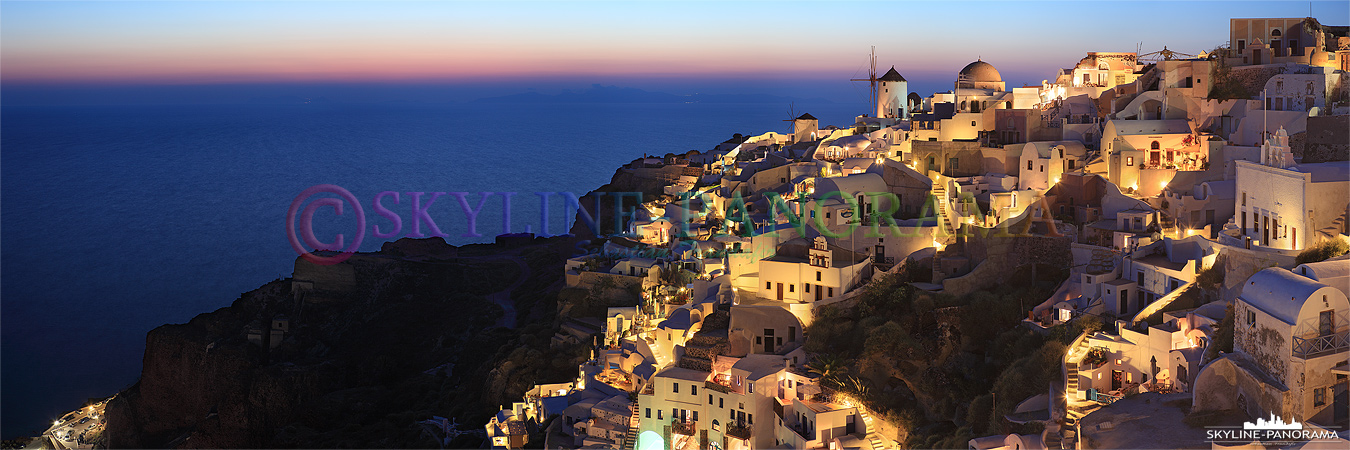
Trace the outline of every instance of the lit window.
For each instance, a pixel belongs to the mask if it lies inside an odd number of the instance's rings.
[[[1126,158],[1126,162],[1127,166],[1133,166],[1133,157],[1131,156],[1127,156]]]

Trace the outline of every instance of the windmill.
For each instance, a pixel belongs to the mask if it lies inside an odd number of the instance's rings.
[[[875,46],[872,46],[869,61],[870,65],[868,74],[868,78],[862,79],[850,79],[850,81],[865,81],[869,82],[870,93],[869,100],[869,105],[876,105],[878,97],[878,83],[879,79],[877,75],[876,66]]]
[[[1176,59],[1181,59],[1177,57],[1190,58],[1198,57],[1196,55],[1183,53],[1169,50],[1165,45],[1162,50],[1145,54],[1139,55],[1137,59],[1141,61],[1151,61],[1155,62],[1160,61],[1170,61]]]

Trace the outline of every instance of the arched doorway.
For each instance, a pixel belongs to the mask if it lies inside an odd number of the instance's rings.
[[[643,431],[638,437],[636,447],[635,445],[636,450],[666,450],[666,446],[664,440],[661,435],[653,431]]]

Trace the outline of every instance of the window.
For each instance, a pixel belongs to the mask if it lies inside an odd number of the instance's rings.
[[[788,286],[789,290],[790,293],[795,292],[795,283],[793,284],[791,284]]]
[[[692,417],[693,421],[697,422],[698,420],[698,412],[699,411],[696,410],[692,411]]]
[[[1247,230],[1247,214],[1245,211],[1241,212],[1241,228],[1245,233]]]
[[[1027,162],[1027,170],[1032,170],[1033,168],[1033,161],[1029,160]]]
[[[1039,171],[1043,173],[1045,168],[1044,165],[1042,165],[1039,167]]]
[[[1160,145],[1159,141],[1152,141],[1150,149],[1151,148],[1152,150],[1156,150],[1160,149]]]
[[[827,296],[832,297],[833,297],[833,287],[829,287]]]
[[[766,289],[771,289],[772,287],[772,282],[770,281],[766,281]]]
[[[713,402],[714,398],[712,394],[708,394],[708,399],[709,405],[713,405],[714,404]]]
[[[1244,191],[1242,194],[1242,202],[1241,206],[1247,206],[1247,193]]]
[[[809,294],[811,291],[811,284],[807,283],[808,284],[804,284],[804,289],[806,291],[804,292]]]
[[[718,407],[720,408],[724,408],[724,398],[718,398]]]
[[[1272,38],[1276,38],[1281,37],[1281,31],[1278,29],[1273,29],[1271,32],[1271,36]]]
[[[1073,160],[1068,160],[1067,163],[1067,169],[1070,170],[1074,170],[1075,168],[1075,161]]]
[[[1241,40],[1237,40],[1237,49],[1238,53],[1244,52],[1246,43],[1245,40]]]
[[[646,408],[645,411],[645,418],[651,418],[651,408]]]
[[[658,410],[657,413],[657,417],[655,417],[659,420],[663,419],[662,413],[664,412],[662,410]]]
[[[973,127],[977,126],[977,122],[975,121],[971,121],[971,126]]]
[[[672,392],[675,393],[679,393],[678,384],[679,383],[672,383]]]
[[[1313,390],[1314,398],[1314,406],[1322,406],[1326,404],[1326,388],[1317,388]]]
[[[1247,314],[1247,322],[1248,326],[1254,326],[1256,322],[1256,316],[1254,311],[1248,311]]]
[[[697,385],[691,385],[691,395],[697,395]]]
[[[816,281],[821,281],[822,279],[822,275],[821,271],[817,271],[816,274]]]
[[[1133,158],[1132,156],[1128,156],[1127,158],[1126,156],[1126,165],[1129,166],[1133,166]]]

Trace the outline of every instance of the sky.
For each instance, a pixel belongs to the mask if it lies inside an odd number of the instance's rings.
[[[1200,2],[1183,1],[1105,2],[1080,0],[1045,2],[673,2],[139,2],[0,2],[0,83],[12,93],[14,88],[77,89],[127,87],[278,86],[381,86],[387,96],[409,86],[440,86],[445,100],[463,100],[478,94],[610,84],[679,93],[748,91],[845,100],[867,89],[847,78],[865,77],[869,49],[875,45],[881,72],[893,65],[911,82],[911,90],[925,95],[949,85],[960,68],[978,57],[996,66],[1010,85],[1038,84],[1091,51],[1174,50],[1194,54],[1226,43],[1229,17],[1304,17],[1310,12],[1326,25],[1350,25],[1350,2],[1254,1]],[[443,90],[455,86],[479,86],[485,89]]]

